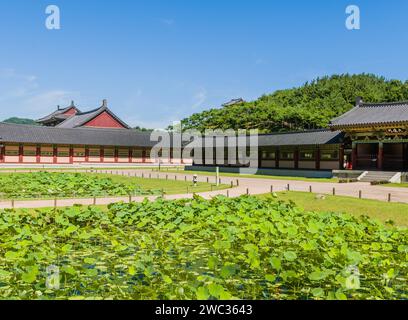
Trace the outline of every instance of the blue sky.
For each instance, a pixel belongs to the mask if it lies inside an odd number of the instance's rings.
[[[408,0],[347,0],[292,0],[278,1],[268,0],[134,0],[130,1],[96,0],[5,0],[0,2],[0,119],[15,116],[37,118],[50,112],[58,105],[66,106],[73,99],[83,110],[98,107],[106,97],[112,110],[130,124],[154,128],[162,128],[195,112],[218,106],[229,99],[239,97],[250,100],[279,89],[297,86],[316,77],[336,73],[355,73],[366,72],[404,80],[408,79],[408,18]],[[361,8],[361,30],[351,32],[345,28],[345,8],[352,3]],[[46,30],[45,25],[45,8],[51,4],[58,5],[61,11],[61,30]]]

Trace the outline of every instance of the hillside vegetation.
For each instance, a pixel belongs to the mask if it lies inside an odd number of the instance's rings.
[[[34,125],[39,125],[34,120],[25,118],[12,117],[2,121],[6,123],[17,124]]]
[[[279,132],[310,129],[327,127],[330,120],[352,108],[355,104],[356,97],[361,96],[366,102],[387,102],[408,100],[408,81],[390,80],[370,74],[351,75],[345,74],[319,78],[298,88],[277,91],[268,95],[264,95],[255,101],[243,103],[218,109],[213,109],[192,115],[182,121],[183,129],[189,129],[194,128],[199,130],[210,129],[258,129],[262,132]]]

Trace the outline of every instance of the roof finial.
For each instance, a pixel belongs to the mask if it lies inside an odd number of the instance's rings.
[[[356,97],[356,106],[359,107],[362,103],[363,105],[363,98],[361,96],[357,96],[359,97]]]
[[[106,108],[108,104],[107,101],[107,99],[103,99],[102,106],[102,107]]]
[[[71,101],[71,105],[69,106],[74,107],[75,105],[75,104],[73,100]]]
[[[61,109],[60,105],[57,105],[57,110],[61,110]]]

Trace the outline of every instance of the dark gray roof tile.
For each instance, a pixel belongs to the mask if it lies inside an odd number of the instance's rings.
[[[306,145],[314,145],[337,144],[341,143],[344,136],[343,132],[337,131],[333,131],[325,129],[315,130],[297,132],[281,133],[262,135],[259,136],[259,146],[283,146]]]
[[[83,145],[94,145],[115,146],[134,147],[138,146],[143,147],[150,147],[158,143],[150,141],[150,133],[142,133],[127,129],[108,129],[86,128],[68,128],[46,127],[0,123],[0,134],[1,142],[18,143],[47,144],[60,144]]]
[[[378,104],[362,103],[344,114],[332,120],[329,127],[336,128],[342,128],[352,126],[370,125],[395,124],[408,122],[408,102],[396,102],[394,103],[382,103]]]
[[[44,117],[37,120],[35,121],[40,123],[45,122],[46,122],[53,119],[66,119],[70,117],[70,115],[64,115],[65,112],[72,108],[75,108],[80,112],[72,103],[71,105],[65,108],[56,110],[50,114]]]

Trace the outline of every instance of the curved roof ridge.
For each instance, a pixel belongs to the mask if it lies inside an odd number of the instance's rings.
[[[364,102],[359,105],[360,107],[367,106],[386,106],[399,105],[403,105],[407,104],[408,106],[408,100],[404,100],[406,101],[390,102],[374,103]]]
[[[321,128],[319,129],[313,129],[294,131],[284,131],[280,132],[264,133],[258,134],[258,136],[267,136],[278,135],[287,134],[285,135],[293,134],[312,133],[320,132],[324,132],[331,131],[331,129],[329,128]]]
[[[91,113],[93,113],[102,109],[106,109],[108,108],[104,106],[100,106],[100,107],[90,110],[82,112],[77,113],[76,115],[83,115]]]

